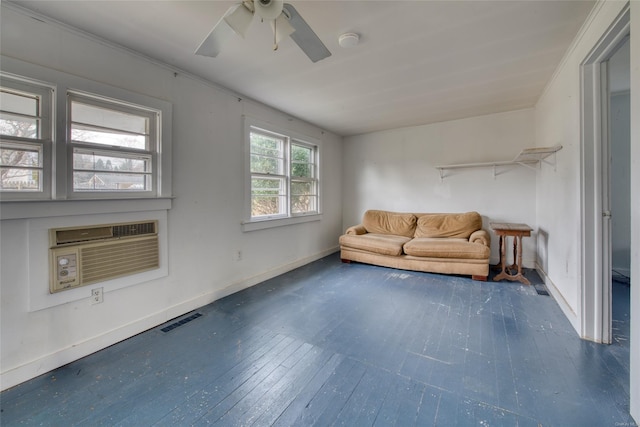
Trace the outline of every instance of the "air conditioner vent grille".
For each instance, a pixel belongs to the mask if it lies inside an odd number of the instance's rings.
[[[155,228],[156,222],[148,222],[144,223],[140,223],[119,225],[113,225],[113,237],[122,237],[137,236],[151,234],[155,234],[156,232]]]
[[[81,248],[82,268],[81,281],[84,285],[157,268],[159,267],[159,251],[156,237],[151,237],[122,242],[105,243],[98,246],[90,246]]]

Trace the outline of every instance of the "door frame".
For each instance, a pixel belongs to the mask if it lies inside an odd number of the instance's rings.
[[[607,61],[630,35],[630,7],[628,3],[623,10],[581,64],[581,200],[581,224],[582,228],[581,263],[581,337],[601,343],[611,343],[611,238],[609,165],[610,151],[608,65]]]

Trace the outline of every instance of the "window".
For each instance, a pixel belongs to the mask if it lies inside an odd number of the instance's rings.
[[[90,193],[94,195],[102,193],[148,193],[153,194],[155,190],[154,173],[156,169],[158,144],[158,112],[142,107],[71,92],[68,97],[69,103],[68,128],[69,148],[72,152],[71,187],[74,194]]]
[[[43,84],[4,74],[1,77],[0,94],[0,191],[19,197],[23,195],[42,197],[48,195],[49,189],[49,183],[46,177],[50,171],[48,161],[52,140],[52,122],[51,118],[52,104],[52,88]]]
[[[35,201],[81,200],[85,207],[90,199],[147,199],[146,206],[156,206],[157,199],[171,198],[172,184],[171,158],[172,104],[166,101],[3,56],[0,74],[0,203],[6,206],[13,202],[19,202],[12,208],[16,215],[32,215],[32,204],[20,204],[24,200]]]
[[[306,141],[256,126],[248,126],[250,153],[249,165],[250,175],[250,221],[257,221],[295,217],[319,213],[318,146]]]

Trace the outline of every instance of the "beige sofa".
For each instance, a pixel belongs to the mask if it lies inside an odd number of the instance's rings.
[[[376,210],[370,210],[365,213],[361,224],[349,227],[339,239],[342,262],[353,261],[400,269],[449,274],[471,275],[474,280],[486,281],[489,273],[490,243],[490,234],[482,228],[482,218],[477,212],[457,213],[400,213]]]

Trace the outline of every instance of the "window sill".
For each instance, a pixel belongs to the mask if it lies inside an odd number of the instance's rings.
[[[248,221],[242,223],[242,231],[247,232],[290,225],[318,221],[322,220],[322,214],[310,214],[308,215],[304,215],[293,217],[275,219],[271,219]]]
[[[153,211],[172,209],[173,197],[162,197],[160,198],[116,199],[85,199],[63,200],[34,200],[12,201],[2,201],[0,208],[0,220],[21,219],[27,219],[66,216],[82,214],[96,214]]]

